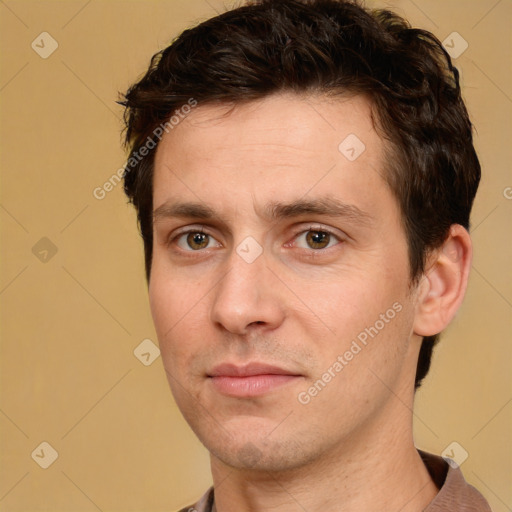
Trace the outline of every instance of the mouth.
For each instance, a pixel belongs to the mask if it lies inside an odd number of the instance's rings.
[[[224,395],[241,398],[247,398],[259,396],[269,393],[297,380],[304,376],[291,370],[275,366],[262,363],[250,363],[246,365],[240,366],[232,364],[222,364],[214,368],[208,375],[209,379],[216,391]]]

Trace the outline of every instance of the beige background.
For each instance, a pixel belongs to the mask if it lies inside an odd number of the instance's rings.
[[[149,312],[143,272],[142,244],[137,234],[134,215],[118,185],[100,201],[92,195],[125,161],[120,145],[121,109],[115,102],[118,91],[122,91],[146,69],[150,56],[185,28],[224,9],[221,0],[113,1],[28,1],[0,0],[1,187],[0,214],[2,261],[0,281],[1,318],[0,503],[1,511],[171,511],[191,503],[211,484],[207,453],[184,423],[168,389],[160,358],[147,367],[134,356],[134,349],[146,338],[156,341]],[[512,176],[510,171],[512,130],[511,37],[512,1],[406,0],[390,3],[368,2],[377,6],[391,5],[417,25],[430,30],[442,40],[456,30],[470,46],[455,62],[462,71],[465,97],[477,131],[476,143],[483,167],[483,179],[473,214],[475,256],[468,294],[464,306],[436,353],[433,369],[418,397],[415,412],[416,445],[439,454],[454,440],[470,454],[462,466],[467,479],[485,495],[496,512],[512,510],[511,387],[512,246],[511,242]],[[51,48],[48,36],[37,37],[47,31],[58,43],[58,49],[45,60],[30,46],[34,40],[39,53]],[[38,466],[52,455],[40,442],[50,443],[59,456],[47,470]],[[58,251],[53,255],[49,243],[48,238]]]

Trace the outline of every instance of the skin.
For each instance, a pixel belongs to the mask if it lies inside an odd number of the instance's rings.
[[[464,294],[471,257],[471,244],[465,229],[453,225],[445,246],[431,255],[425,275],[415,287],[411,284],[406,240],[397,203],[383,178],[385,170],[384,143],[372,121],[370,103],[363,97],[301,97],[284,93],[230,108],[225,105],[198,105],[174,130],[164,136],[156,153],[154,181],[154,241],[149,293],[152,313],[171,390],[184,417],[210,453],[217,511],[310,511],[340,510],[419,511],[438,493],[413,444],[412,427],[415,370],[422,336],[439,332],[450,322]],[[258,397],[236,398],[219,394],[209,377],[214,366],[226,362],[243,365],[254,360],[289,369],[299,377]],[[402,309],[305,405],[298,400],[351,346],[353,341],[398,302]],[[268,214],[272,205],[330,199],[350,205],[350,214],[335,216],[327,212],[300,212],[272,219]],[[349,134],[356,134],[367,149],[351,162],[337,148]],[[263,252],[250,264],[236,250],[248,236],[255,240]],[[174,214],[178,203],[194,203],[211,208],[213,215],[189,211],[184,216]],[[241,245],[253,255],[258,245]]]

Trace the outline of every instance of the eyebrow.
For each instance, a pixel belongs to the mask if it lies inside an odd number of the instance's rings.
[[[265,217],[274,221],[308,215],[320,215],[345,218],[353,222],[368,226],[372,224],[373,216],[354,205],[346,203],[331,197],[314,199],[300,199],[289,203],[277,202],[271,202],[264,209]],[[214,209],[202,203],[194,202],[180,202],[174,203],[166,202],[153,211],[153,222],[168,218],[188,218],[200,220],[220,220],[224,222],[223,217]]]
[[[352,221],[367,225],[372,224],[372,216],[355,205],[346,203],[337,199],[330,197],[315,199],[302,199],[289,203],[281,203],[279,202],[271,203],[267,208],[269,215],[272,219],[279,220],[285,218],[296,217],[313,214],[334,217],[341,217],[346,218]]]
[[[172,204],[167,201],[153,211],[153,222],[163,219],[175,217],[180,218],[185,218],[208,219],[219,218],[219,214],[216,214],[215,210],[201,203],[176,203]]]

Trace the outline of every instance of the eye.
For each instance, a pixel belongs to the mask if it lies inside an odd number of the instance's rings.
[[[181,234],[177,236],[175,240],[177,246],[184,250],[189,251],[197,251],[210,248],[212,247],[216,247],[220,245],[214,237],[201,231],[190,231]]]
[[[337,236],[327,231],[319,229],[310,229],[299,234],[296,238],[296,245],[301,248],[318,250],[325,249],[337,244],[340,240]]]

